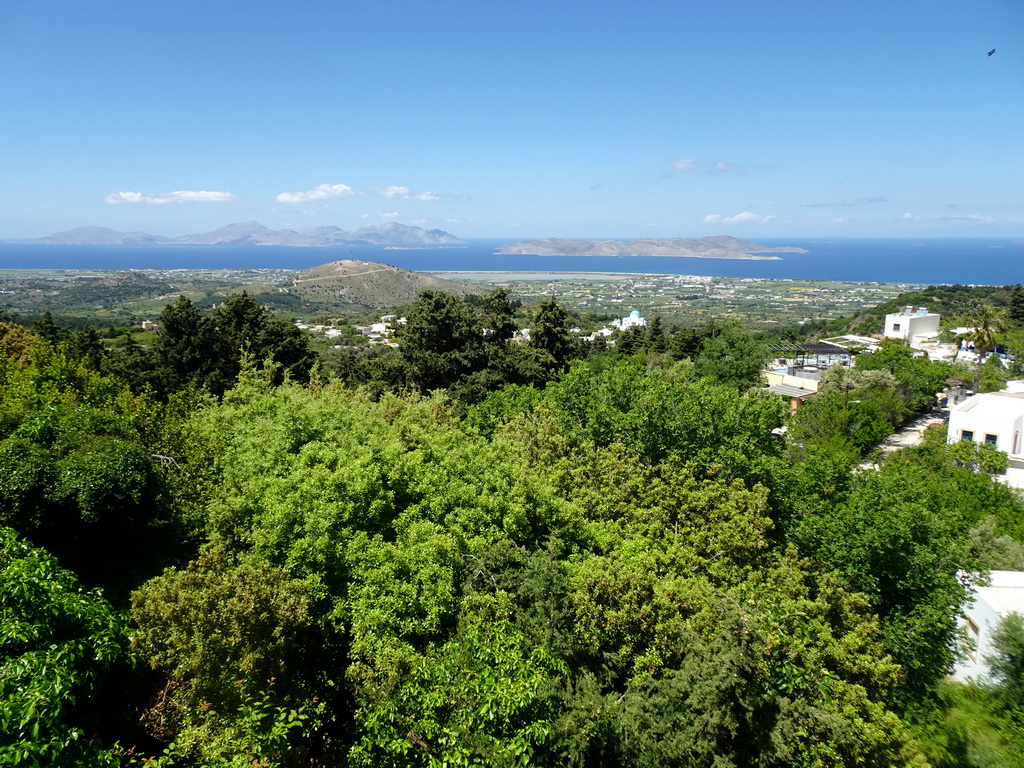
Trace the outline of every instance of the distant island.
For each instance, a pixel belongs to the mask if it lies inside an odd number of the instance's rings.
[[[119,232],[102,227],[86,226],[28,241],[33,244],[76,245],[149,245],[172,244],[309,246],[458,244],[463,242],[454,235],[439,229],[426,230],[418,227],[392,223],[346,231],[334,226],[323,226],[291,230],[272,230],[256,222],[245,222],[228,225],[209,233],[189,235],[171,238],[139,232]]]
[[[760,255],[767,253],[807,253],[805,249],[794,247],[770,247],[726,235],[719,235],[705,238],[644,239],[628,241],[603,240],[599,241],[555,238],[523,241],[504,246],[496,252],[502,254],[554,256],[593,256],[616,257],[641,256],[757,260],[782,260],[777,256]]]

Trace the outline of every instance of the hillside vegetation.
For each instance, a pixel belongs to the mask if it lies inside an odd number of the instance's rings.
[[[917,358],[897,342],[862,357],[815,405],[790,416],[787,402],[760,388],[764,340],[736,323],[670,332],[657,322],[618,337],[615,348],[573,339],[565,310],[551,299],[523,311],[504,291],[464,298],[427,290],[409,306],[399,347],[319,366],[297,330],[243,293],[206,312],[183,296],[165,309],[152,347],[108,350],[49,321],[32,333],[0,321],[0,665],[0,763],[21,766],[510,766],[914,766],[1019,765],[1024,757],[1020,700],[1024,627],[1008,625],[994,679],[985,689],[950,686],[944,679],[961,647],[959,610],[984,569],[1024,565],[1024,500],[987,473],[987,446],[947,446],[939,433],[869,469],[859,466],[873,439],[921,407],[953,368]],[[514,341],[518,311],[530,313],[530,339]]]

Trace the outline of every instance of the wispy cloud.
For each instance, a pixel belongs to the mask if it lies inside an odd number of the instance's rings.
[[[149,194],[132,191],[120,191],[105,196],[103,201],[109,204],[132,204],[155,205],[177,204],[189,202],[226,202],[238,199],[233,193],[222,191],[175,191],[167,193]]]
[[[435,202],[441,199],[441,196],[436,193],[429,191],[414,193],[409,187],[398,185],[392,185],[384,187],[372,187],[367,190],[368,193],[380,196],[389,199],[398,199],[415,201],[420,202]]]
[[[990,223],[998,221],[994,217],[976,214],[940,215],[936,214],[926,215],[913,214],[908,212],[901,217],[905,221],[922,221],[955,222],[982,223]]]
[[[367,195],[379,196],[390,200],[394,199],[421,202],[434,202],[440,200],[442,196],[432,191],[414,192],[404,185],[392,185],[362,189],[356,189],[344,184],[329,184],[323,183],[309,190],[297,192],[284,192],[276,196],[277,202],[287,204],[295,204],[344,198]]]
[[[718,214],[710,214],[704,217],[703,222],[708,223],[739,224],[746,223],[765,223],[775,218],[770,215],[759,215],[749,211],[745,211],[731,216],[725,216]]]
[[[703,174],[712,174],[733,172],[739,170],[735,164],[723,160],[719,160],[712,162],[705,160],[698,161],[697,158],[687,157],[673,159],[670,164],[672,171],[677,173],[696,172]]]
[[[803,204],[799,207],[823,208],[834,207],[853,207],[890,202],[887,198],[879,196],[874,197],[865,197],[849,200]]]
[[[278,194],[276,198],[277,202],[288,204],[296,204],[314,201],[319,201],[351,197],[358,193],[346,184],[329,184],[323,183],[312,189],[298,192],[287,192]]]
[[[392,186],[369,188],[371,193],[390,199],[397,197],[404,198],[408,198],[410,194],[410,188],[398,185],[390,185]]]

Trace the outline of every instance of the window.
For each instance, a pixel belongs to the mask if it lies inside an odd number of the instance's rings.
[[[985,436],[985,443],[989,445],[995,446],[997,443],[997,435],[990,434],[986,433]]]
[[[892,327],[892,331],[895,332],[900,332],[901,330],[901,325],[898,323],[894,323]]]
[[[974,437],[974,434],[972,430],[962,430],[961,435],[961,441],[973,441]]]
[[[978,647],[980,639],[980,627],[972,619],[967,617],[963,628],[965,635],[964,649],[972,660],[977,661],[978,657]]]

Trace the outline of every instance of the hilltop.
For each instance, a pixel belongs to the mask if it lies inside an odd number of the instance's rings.
[[[144,245],[176,244],[312,246],[363,245],[455,244],[463,242],[454,235],[439,229],[426,230],[419,227],[390,223],[347,231],[335,226],[320,226],[311,228],[272,230],[255,221],[227,225],[209,233],[185,235],[173,238],[139,232],[118,232],[104,227],[86,226],[28,241],[33,244],[70,245]]]
[[[354,260],[340,260],[308,269],[297,274],[288,286],[287,291],[298,296],[303,303],[321,305],[347,309],[382,309],[391,308],[414,301],[419,293],[426,290],[435,290],[457,295],[483,292],[483,289],[402,269],[386,264]]]

